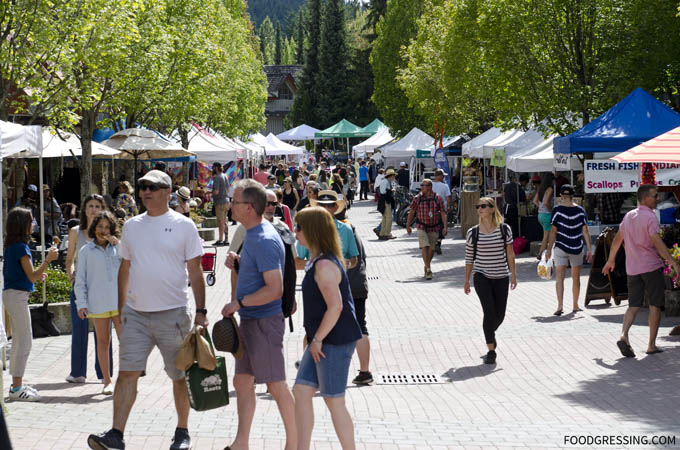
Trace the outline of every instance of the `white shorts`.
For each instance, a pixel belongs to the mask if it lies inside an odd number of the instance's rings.
[[[583,265],[583,247],[580,253],[576,254],[571,254],[567,253],[560,248],[554,246],[553,257],[555,266],[567,266],[568,262],[571,267],[578,267]]]

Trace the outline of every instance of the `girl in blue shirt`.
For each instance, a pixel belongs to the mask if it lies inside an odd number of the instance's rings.
[[[74,287],[79,317],[83,320],[87,317],[92,320],[96,331],[97,347],[97,359],[102,370],[104,386],[101,393],[109,396],[113,393],[109,368],[108,350],[110,345],[111,336],[110,331],[112,321],[115,328],[117,336],[120,337],[121,321],[118,309],[118,286],[117,279],[121,258],[118,253],[117,222],[112,214],[107,211],[102,211],[94,219],[88,230],[88,236],[91,240],[80,249],[77,262],[76,279]]]
[[[9,393],[9,400],[35,402],[41,399],[40,395],[34,388],[23,384],[23,377],[32,345],[32,331],[30,314],[28,303],[30,293],[35,290],[34,283],[39,280],[44,280],[46,276],[45,271],[49,263],[57,259],[58,251],[56,247],[51,247],[41,265],[35,270],[28,243],[33,232],[33,219],[31,210],[23,207],[15,207],[8,213],[4,246],[4,257],[3,274],[4,278],[3,303],[11,320],[12,340],[10,363],[10,373],[12,377],[12,383]]]

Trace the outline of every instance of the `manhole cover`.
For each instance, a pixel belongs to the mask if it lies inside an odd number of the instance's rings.
[[[376,384],[385,384],[389,385],[400,384],[445,384],[438,375],[430,373],[425,374],[381,374],[377,376]]]

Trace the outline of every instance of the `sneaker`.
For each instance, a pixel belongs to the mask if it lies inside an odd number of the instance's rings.
[[[13,387],[10,385],[9,396],[9,400],[14,401],[33,402],[37,402],[41,401],[41,397],[37,390],[26,385],[24,385],[17,391],[13,391]]]
[[[425,278],[427,280],[431,280],[433,278],[433,274],[430,268],[426,269]]]
[[[91,449],[98,450],[125,450],[125,443],[119,432],[112,430],[107,431],[107,432],[96,435],[93,434],[89,436],[87,442]]]
[[[352,382],[353,384],[362,385],[369,385],[374,382],[372,375],[370,371],[359,371],[359,375],[354,378]]]
[[[223,241],[219,240],[218,240],[213,243],[214,246],[221,246],[223,245]]]
[[[180,428],[176,428],[174,438],[173,436],[171,447],[170,445],[170,450],[191,450],[191,440],[187,429]]]
[[[380,238],[380,234],[378,229],[377,227],[373,229],[373,231],[376,235],[376,236]]]
[[[484,358],[484,363],[487,364],[495,364],[496,362],[496,357],[497,355],[495,351],[493,350],[489,351],[488,351],[487,355]]]
[[[85,383],[86,381],[86,377],[83,376],[75,377],[71,375],[69,375],[65,380],[70,383]]]
[[[111,384],[110,383],[104,385],[101,392],[104,395],[112,395],[113,393],[113,389]]]

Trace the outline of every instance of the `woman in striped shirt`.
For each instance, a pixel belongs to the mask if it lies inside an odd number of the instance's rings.
[[[465,257],[466,267],[464,290],[465,294],[470,294],[470,277],[474,273],[474,284],[475,290],[480,300],[484,315],[483,326],[488,352],[484,359],[485,364],[494,364],[496,360],[496,341],[495,332],[503,321],[506,309],[508,293],[508,286],[514,290],[517,286],[515,263],[515,256],[512,245],[513,239],[512,232],[509,226],[505,224],[493,198],[484,197],[479,200],[476,207],[479,218],[479,225],[471,228],[467,233]]]

